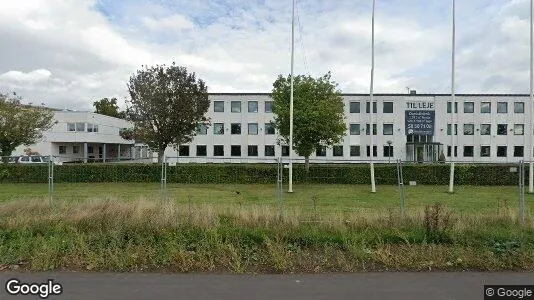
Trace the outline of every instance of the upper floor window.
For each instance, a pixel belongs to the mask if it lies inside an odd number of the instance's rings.
[[[249,101],[248,104],[248,112],[251,113],[257,113],[258,111],[258,101]]]
[[[94,124],[88,123],[87,126],[87,132],[99,132],[98,124]]]
[[[197,126],[196,133],[199,135],[206,135],[207,133],[207,125],[205,124],[198,124]]]
[[[383,113],[393,113],[393,102],[384,102],[383,105]]]
[[[366,113],[370,113],[370,102],[366,102]],[[373,102],[373,113],[377,113],[377,102]]]
[[[464,113],[474,113],[474,102],[464,102]]]
[[[474,133],[474,124],[464,124],[464,135],[473,135]]]
[[[67,131],[71,132],[75,132],[76,130],[76,124],[74,123],[67,123]]]
[[[275,127],[270,123],[265,123],[265,134],[268,135],[274,135],[275,133]]]
[[[224,101],[215,101],[213,102],[214,108],[214,112],[224,112]]]
[[[241,101],[231,101],[231,112],[234,113],[241,113]]]
[[[447,102],[447,113],[451,113],[452,109],[452,102]],[[455,109],[454,109],[455,111],[453,112],[457,113],[458,111],[458,102],[455,102]]]
[[[265,101],[265,113],[272,113],[272,111],[273,101]]]
[[[350,113],[360,113],[360,102],[350,102]]]
[[[214,134],[217,135],[223,135],[224,133],[224,123],[214,123],[214,127],[213,125],[214,130]]]
[[[383,124],[383,135],[393,135],[393,124]]]
[[[491,103],[489,102],[481,102],[481,113],[491,113]]]
[[[498,102],[497,105],[497,113],[507,113],[507,102]]]
[[[514,113],[524,113],[524,102],[515,102],[514,105]]]

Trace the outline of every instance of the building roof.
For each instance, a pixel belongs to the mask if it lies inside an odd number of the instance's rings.
[[[529,97],[529,94],[522,94],[514,93],[516,94],[506,93],[490,93],[486,94],[482,93],[470,93],[466,94],[455,94],[455,96],[464,97],[521,97]],[[418,97],[416,96],[425,97],[444,97],[451,96],[451,94],[443,94],[435,93],[437,94],[427,93],[418,93],[414,94],[402,93],[375,93],[374,96],[403,96]],[[262,92],[245,92],[241,93],[209,93],[210,96],[270,96],[272,93]],[[342,96],[370,96],[370,93],[342,93]]]

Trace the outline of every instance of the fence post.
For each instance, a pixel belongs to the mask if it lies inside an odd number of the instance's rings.
[[[160,186],[161,190],[161,196],[162,200],[166,200],[166,182],[167,168],[166,163],[167,165],[167,158],[168,157],[164,156],[162,161],[161,168],[161,182]]]
[[[519,171],[518,169],[519,177],[519,219],[521,224],[524,224],[525,220],[525,181],[524,162],[522,159],[519,163]]]
[[[403,174],[402,163],[401,159],[398,159],[397,162],[397,174],[399,191],[400,201],[400,206],[402,211],[404,211],[405,207],[405,197],[403,179]]]
[[[278,211],[279,219],[282,220],[283,218],[283,202],[282,198],[283,180],[283,162],[281,157],[277,157],[277,193],[278,207]]]
[[[51,155],[49,155],[48,168],[48,184],[49,200],[49,204],[52,205],[54,188],[54,165],[53,158],[55,158]]]

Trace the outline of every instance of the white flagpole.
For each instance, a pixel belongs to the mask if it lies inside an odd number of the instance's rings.
[[[454,167],[455,153],[454,149],[455,127],[455,75],[455,31],[456,31],[455,24],[456,20],[455,19],[455,0],[453,0],[452,15],[452,64],[451,87],[451,97],[452,101],[451,106],[451,159],[450,174],[449,189],[449,193],[454,193]]]
[[[533,13],[534,7],[533,0],[531,0],[530,3],[530,103],[529,124],[528,128],[530,129],[528,133],[529,139],[529,149],[527,153],[529,153],[528,157],[529,159],[529,193],[534,193],[534,162],[532,161],[533,149],[532,137],[533,133],[533,125],[532,116],[534,113],[534,20]]]
[[[290,127],[289,150],[289,181],[288,192],[293,193],[293,165],[292,161],[293,151],[293,113],[294,105],[293,107],[294,95],[294,34],[295,12],[295,0],[292,0],[292,32],[291,55],[291,84],[290,107]]]
[[[371,116],[370,121],[370,139],[371,143],[370,148],[370,155],[371,189],[371,193],[376,193],[376,189],[375,178],[373,157],[374,155],[373,134],[374,134],[373,130],[374,126],[373,122],[374,120],[373,116],[374,114],[374,100],[373,102],[374,96],[373,94],[374,90],[374,60],[375,52],[374,48],[375,44],[375,0],[373,0],[372,9],[372,48],[371,46],[372,54],[371,70],[370,93],[370,112]]]

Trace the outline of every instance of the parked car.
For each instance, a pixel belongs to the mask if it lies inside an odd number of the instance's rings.
[[[13,163],[20,164],[45,164],[49,162],[49,157],[45,156],[19,156],[13,158]]]

